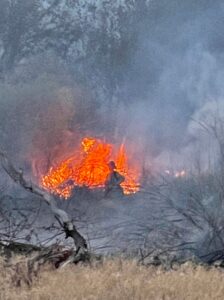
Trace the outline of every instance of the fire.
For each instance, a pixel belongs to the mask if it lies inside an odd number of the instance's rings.
[[[138,171],[135,167],[129,168],[127,157],[127,153],[126,153],[124,144],[123,143],[120,147],[116,160],[117,171],[126,178],[125,179],[125,180],[121,185],[123,189],[125,194],[128,194],[135,193],[139,190],[139,186],[135,183],[137,182],[136,174],[138,174]]]
[[[47,174],[41,178],[41,183],[43,187],[52,193],[56,194],[66,199],[71,195],[72,191],[75,186],[92,188],[103,188],[107,177],[110,171],[108,165],[109,160],[114,160],[117,168],[117,171],[125,177],[125,181],[121,184],[125,194],[136,193],[139,189],[138,181],[139,177],[138,167],[130,165],[124,143],[122,144],[116,152],[116,146],[104,142],[99,139],[96,139],[91,137],[87,137],[82,140],[80,148],[75,151],[73,155],[60,163],[55,167],[51,167]]]
[[[164,171],[167,175],[172,176],[175,178],[181,178],[186,177],[187,174],[185,170],[183,169],[184,170],[177,171],[173,172],[175,171],[166,170]]]
[[[174,177],[177,178],[181,178],[186,176],[186,171],[184,170],[179,171],[175,172]]]

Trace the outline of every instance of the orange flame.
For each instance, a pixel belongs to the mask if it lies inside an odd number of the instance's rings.
[[[138,175],[139,173],[136,167],[134,169],[133,165],[132,168],[130,167],[129,166],[124,144],[122,144],[119,150],[116,160],[115,160],[118,172],[125,177],[125,180],[121,185],[123,189],[125,194],[127,194],[136,193],[139,189],[139,185],[135,183],[138,182]]]
[[[89,188],[104,187],[106,179],[110,171],[109,168],[108,163],[113,157],[115,150],[113,145],[101,141],[101,140],[90,137],[85,137],[81,143],[81,148],[77,151],[69,158],[63,161],[55,167],[51,167],[47,174],[41,178],[41,185],[50,192],[58,195],[66,199],[71,196],[72,191],[75,186],[85,186]],[[117,171],[125,177],[125,181],[121,184],[125,194],[136,193],[139,189],[138,178],[139,180],[139,173],[137,167],[130,166],[124,144],[122,144],[114,158],[115,163],[117,167]]]

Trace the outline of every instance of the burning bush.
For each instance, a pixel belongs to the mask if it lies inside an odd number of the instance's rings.
[[[107,177],[110,171],[109,169],[108,162],[112,159],[114,160],[119,173],[125,177],[125,181],[121,184],[125,194],[136,193],[139,189],[139,172],[138,167],[129,160],[124,144],[121,144],[117,151],[115,146],[98,139],[90,137],[86,137],[81,141],[81,145],[75,150],[73,155],[62,161],[54,167],[51,167],[47,174],[41,177],[41,182],[42,186],[51,192],[59,195],[64,198],[68,198],[71,194],[72,190],[75,186],[92,188],[103,188]]]

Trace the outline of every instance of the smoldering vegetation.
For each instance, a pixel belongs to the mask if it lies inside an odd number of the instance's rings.
[[[82,136],[95,136],[116,144],[123,141],[129,145],[141,167],[141,188],[137,194],[106,200],[102,191],[91,191],[87,189],[76,189],[68,201],[57,199],[57,204],[71,214],[76,225],[87,239],[90,247],[94,252],[107,253],[123,252],[146,256],[150,253],[157,256],[165,253],[179,258],[196,256],[202,258],[212,252],[224,249],[223,225],[224,148],[223,143],[224,118],[223,95],[223,46],[222,42],[223,22],[223,1],[170,1],[114,1],[110,4],[103,0],[95,3],[88,1],[65,2],[61,4],[57,1],[14,1],[0,0],[1,11],[0,20],[0,147],[6,152],[18,168],[22,168],[25,176],[39,184],[39,175],[47,172],[51,166],[70,155]],[[40,245],[48,245],[54,242],[64,242],[61,232],[46,205],[37,198],[27,193],[12,183],[1,169],[0,234],[1,240],[9,241],[13,240],[24,241]],[[186,170],[186,176],[175,178],[175,171]]]

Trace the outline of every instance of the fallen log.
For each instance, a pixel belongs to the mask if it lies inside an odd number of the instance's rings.
[[[11,258],[12,256],[19,255],[24,255],[26,256],[31,254],[34,252],[40,252],[42,248],[38,246],[30,244],[23,243],[10,241],[11,242],[0,241],[0,253],[1,255],[6,257],[7,258]]]

